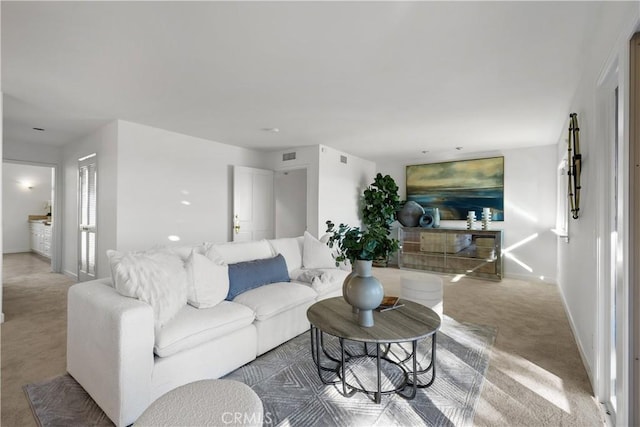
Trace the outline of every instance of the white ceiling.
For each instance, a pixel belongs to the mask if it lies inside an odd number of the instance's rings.
[[[126,2],[2,2],[2,89],[4,93],[4,139],[62,145],[113,119],[122,119],[229,144],[265,150],[323,144],[369,159],[408,159],[461,146],[470,151],[552,144],[560,137],[577,83],[593,19],[605,2]],[[279,134],[261,130],[277,126]],[[34,132],[33,127],[46,128],[46,132]]]

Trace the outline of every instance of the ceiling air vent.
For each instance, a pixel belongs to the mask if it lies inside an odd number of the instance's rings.
[[[347,156],[341,155],[340,158],[341,163],[347,164]]]
[[[282,156],[282,160],[285,161],[295,160],[296,158],[296,152],[292,152],[288,153],[284,153]]]

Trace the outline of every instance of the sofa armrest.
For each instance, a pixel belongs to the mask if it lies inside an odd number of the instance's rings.
[[[154,363],[154,319],[152,309],[149,305],[136,299],[122,296],[112,287],[99,280],[74,285],[69,289],[68,296],[67,341],[67,370],[82,386],[111,419],[118,426],[131,424],[150,404],[150,391],[151,379]]]

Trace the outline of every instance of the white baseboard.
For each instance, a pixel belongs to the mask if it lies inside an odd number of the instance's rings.
[[[7,254],[26,253],[31,252],[31,248],[22,249],[24,248],[16,249],[11,249],[3,248],[3,254]]]
[[[75,280],[76,282],[78,279],[78,277],[76,273],[71,272],[67,270],[63,270],[63,274]]]
[[[559,286],[560,295],[564,310],[569,322],[570,328],[577,345],[580,357],[585,368],[590,383],[595,395],[595,391],[598,390],[597,386],[594,381],[594,377],[591,366],[588,362],[585,351],[584,350],[584,346],[579,337],[575,323],[567,304],[564,294]]]

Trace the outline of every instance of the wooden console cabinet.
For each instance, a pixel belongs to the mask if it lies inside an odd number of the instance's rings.
[[[499,281],[503,277],[502,255],[502,230],[477,230],[438,228],[424,228],[404,227],[399,229],[399,237],[401,248],[399,252],[399,268],[404,269],[413,269],[456,274],[463,274],[467,276]]]

